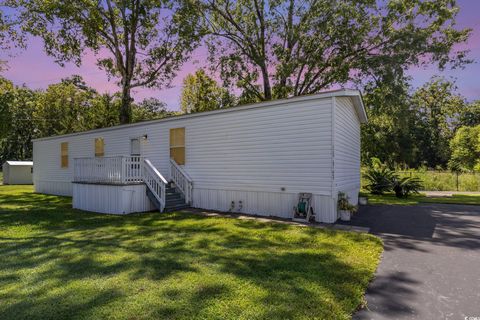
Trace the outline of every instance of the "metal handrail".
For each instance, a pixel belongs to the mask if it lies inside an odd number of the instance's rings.
[[[180,167],[174,160],[175,159],[170,159],[170,176],[176,187],[184,196],[186,203],[190,205],[192,201],[193,185],[193,181],[183,168]]]
[[[167,181],[161,174],[152,164],[148,159],[145,159],[143,163],[144,168],[143,173],[143,179],[148,188],[159,202],[161,207],[158,209],[162,212],[164,211],[166,203],[166,187],[168,183]]]

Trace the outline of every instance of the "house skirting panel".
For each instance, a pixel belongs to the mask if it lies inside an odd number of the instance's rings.
[[[70,182],[63,181],[41,180],[34,180],[34,188],[35,192],[45,194],[65,196],[72,196],[72,183]]]
[[[144,184],[132,185],[110,185],[73,183],[73,208],[100,213],[117,214],[126,214],[136,212],[144,212],[156,210],[146,195],[146,187]]]
[[[193,207],[210,210],[214,210],[228,212],[228,211],[265,216],[271,216],[283,218],[293,218],[293,209],[296,205],[298,201],[298,193],[276,192],[242,191],[214,189],[194,188],[193,197]],[[313,201],[312,206],[315,213],[317,222],[332,223],[337,220],[336,204],[334,199],[328,195],[313,195]]]

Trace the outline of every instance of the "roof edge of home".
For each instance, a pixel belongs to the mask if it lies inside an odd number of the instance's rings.
[[[336,96],[344,96],[357,97],[359,98],[357,109],[361,109],[359,115],[362,122],[366,122],[367,120],[364,106],[362,96],[359,90],[346,88],[344,89],[339,89],[312,94],[281,99],[242,105],[230,108],[180,115],[158,119],[138,122],[129,124],[125,124],[102,128],[94,129],[78,132],[32,139],[32,141],[41,141],[86,134],[90,133],[101,132],[126,128],[148,125],[157,123],[198,117],[202,117],[220,113],[235,112],[257,108],[275,106],[293,102],[306,101],[331,97]]]
[[[8,160],[4,162],[7,163],[10,165],[16,166],[19,165],[17,166],[26,165],[33,165],[33,161],[22,161],[12,160]]]

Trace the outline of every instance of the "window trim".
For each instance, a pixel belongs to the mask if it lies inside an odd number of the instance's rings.
[[[99,138],[94,138],[94,156],[97,157],[103,157],[105,154],[105,142],[103,137],[97,137]],[[97,152],[97,141],[100,142],[101,140],[101,152]]]
[[[175,160],[175,163],[176,161],[178,165],[185,165],[186,161],[186,131],[185,127],[179,127],[175,128],[170,128],[169,131],[169,146],[170,158]],[[183,129],[183,144],[172,144],[172,133],[179,129]],[[183,149],[183,157],[183,161],[179,161],[172,156],[172,149]]]
[[[69,142],[67,141],[65,141],[60,143],[60,167],[63,169],[65,169],[69,167]]]

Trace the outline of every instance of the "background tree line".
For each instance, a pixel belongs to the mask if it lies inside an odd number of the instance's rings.
[[[414,168],[423,167],[438,169],[446,169],[467,171],[476,170],[480,171],[480,137],[478,133],[480,125],[480,100],[469,102],[456,92],[455,84],[442,78],[435,78],[414,91],[405,79],[395,84],[368,86],[365,91],[364,99],[370,121],[362,127],[362,163],[369,166],[371,158],[376,158],[392,167]]]
[[[97,66],[117,81],[120,91],[113,97],[100,95],[80,86],[77,78],[63,82],[58,90],[71,92],[65,99],[59,101],[53,87],[42,93],[25,93],[19,101],[30,94],[35,97],[35,106],[45,104],[35,112],[38,121],[50,117],[59,125],[39,124],[35,136],[56,133],[69,126],[76,130],[136,121],[138,109],[131,96],[131,91],[138,87],[162,89],[168,87],[183,63],[192,57],[192,53],[198,46],[205,46],[209,52],[206,69],[185,78],[181,104],[183,112],[196,112],[260,101],[316,93],[326,89],[352,85],[363,91],[371,122],[362,129],[364,147],[362,153],[365,163],[371,157],[377,157],[391,165],[443,167],[468,168],[454,151],[456,144],[454,135],[457,131],[470,136],[472,132],[459,127],[476,124],[476,104],[468,104],[454,92],[452,83],[436,80],[415,91],[411,89],[405,71],[412,67],[434,65],[442,70],[448,67],[463,67],[469,63],[468,52],[456,44],[466,42],[472,30],[456,28],[455,22],[459,9],[454,0],[363,1],[351,0],[334,1],[326,0],[307,1],[291,0],[103,0],[99,1],[31,0],[4,0],[0,4],[10,10],[0,13],[0,47],[5,48],[13,45],[21,48],[28,44],[25,37],[38,37],[43,40],[45,52],[61,65],[71,61],[79,66],[86,51],[97,54]],[[469,115],[465,108],[473,109]]]
[[[121,98],[119,94],[100,94],[92,88],[88,87],[79,76],[74,76],[51,85],[45,90],[33,90],[23,86],[16,86],[4,78],[0,78],[0,163],[9,160],[15,160],[32,159],[32,139],[42,137],[76,132],[112,126],[120,124],[119,115],[121,111]],[[151,98],[132,104],[132,118],[133,122],[162,118],[176,113],[167,110],[165,104],[155,98]]]

